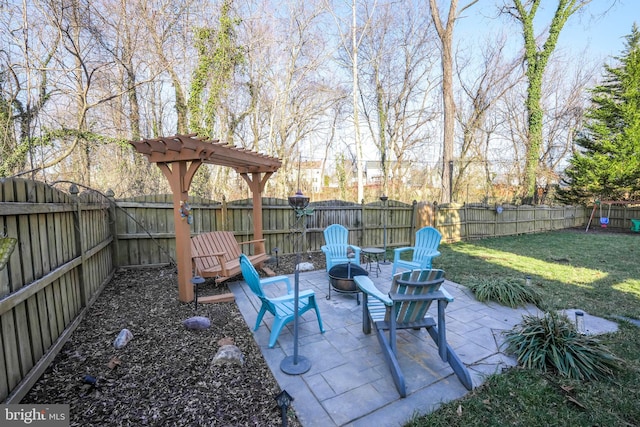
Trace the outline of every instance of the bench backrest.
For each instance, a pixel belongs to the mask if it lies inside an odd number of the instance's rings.
[[[233,260],[237,261],[241,253],[240,247],[233,232],[227,231],[216,231],[202,234],[192,237],[191,242],[193,252],[198,255],[209,255],[215,253],[224,253],[224,259],[226,263]]]

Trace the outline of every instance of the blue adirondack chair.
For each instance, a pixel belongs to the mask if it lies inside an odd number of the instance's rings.
[[[461,382],[468,390],[472,390],[472,381],[468,370],[446,340],[445,307],[454,300],[441,285],[444,281],[444,271],[436,269],[406,271],[395,275],[388,295],[382,294],[367,276],[356,276],[354,280],[363,294],[363,332],[367,334],[371,333],[371,322],[375,326],[377,338],[382,348],[385,359],[391,370],[394,381],[401,397],[406,397],[405,379],[398,360],[398,349],[396,341],[396,332],[400,329],[416,329],[425,328],[437,346],[441,359],[449,364]],[[437,322],[426,313],[433,301],[437,301]]]
[[[348,244],[348,229],[341,225],[337,224],[333,224],[324,229],[324,233],[325,245],[320,247],[326,257],[326,270],[329,271],[334,265],[349,263],[360,265],[360,256],[361,248],[357,246]],[[351,258],[349,252],[354,255]]]
[[[394,275],[398,267],[409,269],[430,269],[432,266],[432,259],[440,255],[438,249],[441,239],[441,235],[439,231],[432,227],[425,227],[420,229],[416,233],[416,237],[415,246],[398,248],[394,249],[394,260],[392,270],[392,275]],[[412,259],[409,261],[400,259],[402,253],[413,250]]]
[[[243,277],[246,282],[254,294],[258,296],[262,303],[255,325],[254,331],[258,329],[265,313],[268,311],[274,316],[274,322],[272,326],[268,347],[272,348],[275,344],[280,332],[285,325],[294,319],[294,308],[295,300],[289,277],[285,276],[278,276],[260,279],[258,273],[246,255],[240,254],[240,264]],[[307,311],[311,309],[315,310],[319,326],[321,333],[325,333],[320,313],[315,300],[315,294],[313,290],[304,290],[299,292],[298,311],[300,317]],[[263,286],[279,282],[285,282],[287,289],[287,294],[279,297],[267,297],[263,289]]]

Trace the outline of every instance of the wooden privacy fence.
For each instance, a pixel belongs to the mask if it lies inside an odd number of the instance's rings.
[[[0,183],[0,234],[17,239],[17,244],[4,267],[0,271],[0,401],[7,403],[18,403],[48,366],[83,317],[85,311],[112,276],[114,267],[111,250],[112,234],[109,201],[94,192],[87,192],[77,195],[69,195],[41,183],[19,179],[2,179]]]
[[[0,399],[6,403],[17,403],[41,375],[82,319],[85,312],[111,278],[116,267],[168,264],[175,258],[175,241],[171,195],[159,195],[111,201],[95,192],[67,194],[41,183],[19,179],[0,179],[0,236],[16,238],[17,245],[0,271]],[[313,213],[306,218],[305,250],[318,251],[324,242],[323,231],[328,225],[339,223],[350,229],[350,242],[359,246],[392,247],[411,245],[417,228],[429,225],[439,228],[445,241],[451,241],[536,232],[586,225],[591,208],[564,206],[503,206],[499,213],[495,206],[475,205],[436,205],[416,202],[409,204],[393,201],[358,204],[332,200],[312,203]],[[250,200],[227,202],[193,198],[190,202],[193,234],[217,230],[233,231],[239,241],[253,240],[252,208]],[[295,215],[286,200],[265,198],[263,202],[263,224],[267,252],[286,254],[294,251],[293,229],[297,227]],[[612,209],[610,227],[618,224],[626,228],[630,218],[640,218],[640,208],[624,207],[624,212]]]
[[[415,206],[397,202],[389,202],[389,206],[383,206],[381,202],[365,205],[334,200],[312,203],[313,214],[306,218],[306,250],[319,251],[324,242],[323,231],[328,225],[339,223],[349,227],[351,243],[363,246],[384,246],[384,234],[385,216],[387,223],[387,245],[392,246],[409,245],[414,229]],[[170,195],[156,195],[117,200],[115,248],[117,266],[150,265],[171,262],[175,252],[175,244],[173,223],[172,200]],[[191,232],[195,234],[218,230],[233,231],[239,241],[253,240],[252,207],[251,200],[227,201],[218,202],[199,198],[191,198],[190,203],[192,217]],[[263,230],[267,252],[275,253],[276,248],[280,254],[294,253],[293,230],[297,227],[295,215],[287,200],[272,198],[263,198]]]
[[[411,245],[417,229],[430,225],[436,227],[443,235],[443,240],[449,242],[472,239],[547,231],[585,225],[590,212],[589,208],[570,206],[517,206],[503,205],[500,214],[495,206],[477,204],[455,205],[439,205],[415,202],[411,204],[393,201],[360,204],[334,200],[311,203],[314,212],[306,218],[305,251],[319,251],[324,242],[323,231],[329,224],[340,223],[349,229],[350,243],[363,247],[384,247],[386,233],[386,244],[389,248]],[[171,262],[174,251],[172,200],[169,194],[116,200],[117,207],[116,261],[118,266],[151,265]],[[190,203],[193,220],[191,230],[194,235],[215,230],[234,231],[237,239],[241,241],[253,240],[252,207],[250,200],[223,202],[193,198]],[[263,198],[263,230],[267,252],[285,254],[294,252],[292,229],[296,228],[295,215],[285,199]]]
[[[541,232],[583,226],[588,218],[589,210],[581,206],[569,206],[523,205],[515,206],[511,205],[489,206],[481,204],[466,204],[461,206],[447,205],[438,206],[432,216],[432,225],[441,232],[445,241],[456,241]]]

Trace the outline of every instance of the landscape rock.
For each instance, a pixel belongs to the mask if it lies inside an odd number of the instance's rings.
[[[312,271],[315,269],[313,264],[309,262],[303,262],[299,264],[298,264],[297,268],[298,266],[299,271]]]
[[[188,329],[193,330],[203,330],[208,329],[211,325],[209,318],[202,316],[194,316],[183,321],[183,325]]]
[[[216,354],[213,359],[213,364],[218,366],[226,364],[236,364],[240,366],[244,366],[244,355],[240,350],[234,343],[233,339],[226,337],[218,341],[218,343],[221,347]]]

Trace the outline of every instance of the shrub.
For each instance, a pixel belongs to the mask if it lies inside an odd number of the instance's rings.
[[[523,321],[506,334],[507,351],[516,355],[519,364],[525,367],[539,369],[545,371],[552,371],[569,378],[581,380],[592,380],[612,376],[620,360],[594,337],[580,334],[576,330],[572,322],[564,315],[550,311],[542,317],[530,316],[523,316]]]
[[[539,293],[532,287],[527,285],[520,280],[508,278],[474,278],[470,280],[468,287],[472,290],[479,301],[485,301],[492,300],[513,308],[530,303],[539,305],[541,298]]]

